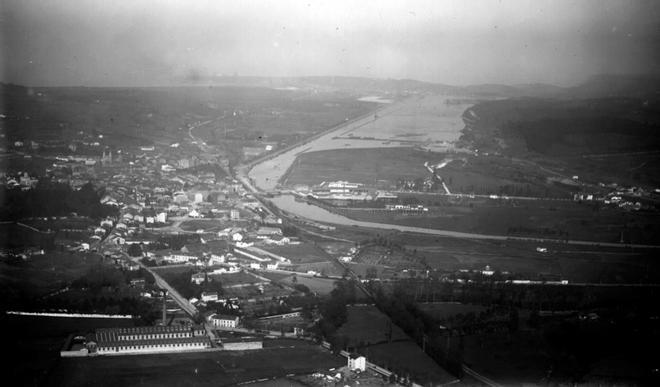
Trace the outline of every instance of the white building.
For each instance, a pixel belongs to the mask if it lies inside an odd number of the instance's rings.
[[[265,239],[272,236],[282,236],[282,231],[280,228],[272,227],[260,227],[257,231],[257,238],[260,239]]]
[[[213,302],[218,301],[218,296],[217,292],[202,292],[201,296],[201,300],[205,302]]]
[[[191,283],[194,283],[198,285],[202,284],[206,279],[206,274],[204,273],[196,273],[191,276]]]
[[[164,257],[164,260],[168,262],[169,263],[186,263],[191,261],[192,260],[196,260],[199,258],[196,256],[194,256],[182,254],[171,254],[169,255]]]
[[[156,217],[156,222],[161,223],[165,223],[167,220],[167,213],[165,212],[160,212],[162,213],[158,213]]]
[[[350,370],[356,370],[365,371],[366,369],[366,358],[357,354],[352,354],[348,356],[348,361],[347,365]]]
[[[209,321],[214,327],[219,328],[237,328],[239,321],[239,316],[222,315],[218,314],[214,314],[209,317]]]
[[[211,254],[211,256],[208,261],[207,264],[207,266],[211,266],[223,263],[227,262],[226,261],[226,257],[223,255]]]

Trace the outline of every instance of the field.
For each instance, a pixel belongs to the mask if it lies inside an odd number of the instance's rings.
[[[364,184],[392,186],[398,178],[405,177],[413,179],[417,177],[426,177],[428,173],[423,164],[436,158],[442,158],[441,154],[433,154],[409,148],[397,148],[377,149],[345,149],[311,152],[300,155],[284,180],[289,187],[298,184],[313,185],[328,181],[345,180]]]
[[[586,385],[657,385],[657,372],[652,371],[657,363],[657,357],[648,355],[658,343],[656,323],[645,323],[646,318],[635,321],[635,318],[617,319],[607,321],[601,320],[577,322],[571,318],[543,321],[538,329],[526,329],[515,332],[499,333],[484,333],[465,336],[464,341],[463,358],[466,364],[475,370],[503,385],[519,386],[531,383],[567,384],[576,379]]]
[[[296,276],[296,284],[301,284],[307,286],[312,292],[316,292],[320,295],[328,295],[334,288],[334,284],[336,280],[323,278],[302,276]],[[292,279],[292,275],[281,280],[281,282],[285,283],[290,286],[295,285]]]
[[[264,250],[284,257],[290,259],[292,263],[302,263],[321,262],[328,261],[329,257],[324,251],[310,243],[304,242],[298,245],[286,245],[282,246],[270,245],[259,246]]]
[[[347,264],[350,268],[350,270],[363,279],[367,279],[375,273],[375,278],[385,279],[389,279],[395,276],[396,271],[388,266],[367,264],[351,262]]]
[[[291,290],[283,288],[277,284],[268,284],[263,286],[263,294],[257,286],[233,287],[223,288],[223,295],[227,297],[236,297],[240,299],[263,298],[271,299],[274,297],[285,297],[291,295]]]
[[[439,172],[453,193],[492,194],[518,196],[569,197],[570,192],[577,188],[558,185],[547,181],[548,177],[564,176],[543,168],[531,162],[492,155],[476,155],[465,153],[444,153],[425,151],[407,147],[395,147],[393,148],[339,149],[305,153],[299,156],[285,178],[286,184],[291,187],[297,184],[314,185],[326,181],[345,180],[385,189],[396,189],[398,181],[402,179],[412,181],[429,177],[430,173],[423,165],[427,162],[434,165],[449,159],[453,160],[443,168]]]
[[[557,275],[572,282],[609,283],[660,283],[659,264],[655,258],[655,250],[629,249],[566,245],[561,243],[553,244],[546,243],[542,245],[548,249],[548,253],[539,253],[534,249],[539,245],[531,242],[509,241],[493,241],[447,238],[401,233],[386,236],[392,243],[401,243],[406,250],[425,260],[430,267],[443,271],[456,271],[462,269],[481,270],[487,265],[500,272],[506,271],[535,279],[540,274],[550,274]]]
[[[3,155],[0,159],[0,170],[10,174],[16,174],[20,172],[27,172],[31,176],[36,176],[44,175],[47,169],[52,167],[53,161],[52,159],[37,157],[31,157],[27,158],[21,155]]]
[[[353,306],[349,305],[347,308],[347,321],[338,330],[336,335],[345,336],[348,340],[348,346],[351,347],[370,345],[387,342],[391,330],[391,341],[405,340],[410,339],[399,327],[391,322],[390,318],[381,312],[374,306],[370,305],[358,306]]]
[[[500,336],[487,334],[470,336],[466,337],[465,342],[464,360],[466,364],[475,370],[503,385],[521,385],[525,382],[530,383],[537,383],[541,381],[551,367],[551,361],[543,349],[545,346],[542,339],[532,332],[517,332],[510,338],[506,339]]]
[[[465,314],[473,312],[477,314],[487,309],[485,307],[477,305],[464,304],[453,302],[438,302],[436,303],[422,303],[416,304],[420,309],[437,320],[442,320],[458,314]]]
[[[239,287],[242,285],[248,285],[262,282],[264,281],[249,273],[245,272],[241,272],[237,273],[228,273],[211,275],[207,276],[214,281],[218,281],[222,284],[223,288],[235,287]]]
[[[425,385],[431,382],[435,385],[448,383],[457,379],[446,371],[425,354],[419,346],[410,340],[372,345],[365,348],[363,352],[370,361],[383,366],[395,372],[400,375],[410,375],[413,380],[420,382]]]
[[[0,248],[7,249],[31,247],[49,248],[52,247],[55,235],[54,233],[48,234],[41,233],[24,226],[22,226],[12,222],[2,222],[0,225]],[[2,202],[2,198],[0,198],[0,202]]]
[[[264,378],[282,377],[289,374],[306,374],[330,369],[345,364],[345,360],[321,349],[316,345],[299,342],[292,348],[271,347],[260,350],[233,352],[217,352],[104,357],[81,359],[61,359],[59,365],[50,378],[50,384],[60,386],[81,386],[90,384],[106,386],[129,385],[164,385],[227,386]]]
[[[0,304],[4,308],[29,308],[32,300],[39,298],[65,287],[72,281],[87,273],[90,267],[101,262],[102,258],[98,255],[49,252],[44,255],[36,255],[26,261],[6,262],[0,262]]]
[[[18,86],[2,85],[2,92],[7,102],[3,113],[8,117],[5,129],[10,142],[27,138],[40,142],[53,141],[68,141],[80,138],[79,131],[86,131],[85,135],[104,134],[104,144],[137,146],[155,141],[168,145],[188,135],[184,125],[213,119],[214,123],[200,128],[194,133],[208,142],[239,140],[277,140],[283,137],[296,139],[296,135],[307,135],[334,125],[349,117],[361,114],[372,108],[373,103],[356,101],[353,97],[340,94],[324,93],[312,96],[305,92],[276,90],[271,88],[219,86],[206,87],[100,88],[37,88],[29,90]]]
[[[366,271],[367,267],[370,265],[381,271],[387,270],[389,272],[394,270],[399,271],[406,269],[423,269],[425,268],[421,261],[415,256],[401,249],[384,247],[379,245],[371,245],[362,247],[354,259],[354,263],[359,265],[352,265],[357,268],[362,268]]]
[[[333,260],[326,260],[328,261],[319,262],[301,263],[296,265],[292,265],[291,269],[298,272],[306,273],[312,270],[322,276],[335,276],[335,277],[344,275],[345,270],[336,262]]]
[[[567,239],[619,243],[623,232],[624,243],[654,244],[660,234],[660,213],[648,211],[630,212],[615,208],[584,204],[571,201],[551,201],[547,200],[529,201],[502,201],[486,199],[476,201],[466,200],[461,203],[450,203],[441,197],[427,199],[429,203],[438,205],[422,215],[393,211],[381,210],[336,208],[332,211],[356,220],[476,233],[499,235],[546,238],[561,240]]]
[[[133,326],[133,321],[129,319],[96,319],[62,318],[19,316],[7,316],[3,314],[0,318],[0,327],[4,349],[12,356],[4,356],[4,377],[14,385],[45,385],[48,381],[53,382],[49,375],[57,368],[60,361],[59,352],[69,334],[89,332],[101,327],[128,327]]]

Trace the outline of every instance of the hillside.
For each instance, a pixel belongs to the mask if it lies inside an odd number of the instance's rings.
[[[0,84],[0,103],[4,117],[0,122],[0,127],[9,142],[31,140],[44,144],[55,144],[80,138],[80,131],[92,136],[105,135],[104,145],[143,145],[155,143],[169,144],[188,136],[186,125],[209,120],[217,121],[213,128],[222,129],[222,133],[227,139],[246,140],[253,138],[279,140],[273,135],[288,136],[303,135],[328,128],[350,117],[364,113],[374,107],[372,103],[356,101],[355,97],[337,93],[321,93],[313,95],[305,91],[279,90],[263,87],[227,86],[205,86],[130,88],[97,88],[75,87],[33,88],[14,85]],[[214,133],[207,134],[207,141],[216,137]]]
[[[573,99],[537,99],[525,98],[482,102],[465,112],[464,117],[466,125],[460,141],[484,152],[493,152],[526,159],[540,158],[548,161],[564,163],[563,168],[570,168],[574,171],[583,170],[588,173],[608,172],[603,176],[612,179],[619,179],[638,184],[658,184],[657,172],[660,167],[657,150],[660,146],[660,104],[656,101],[636,98],[612,97],[607,98]]]

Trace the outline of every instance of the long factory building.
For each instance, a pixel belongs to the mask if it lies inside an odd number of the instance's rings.
[[[96,351],[98,355],[171,352],[187,351],[211,348],[211,342],[203,327],[167,326],[150,326],[148,327],[113,328],[105,328],[96,330]]]

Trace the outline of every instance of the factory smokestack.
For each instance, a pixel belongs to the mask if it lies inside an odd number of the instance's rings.
[[[167,294],[167,290],[162,290],[163,297],[162,308],[162,325],[164,326],[166,325],[167,317],[166,300]]]

